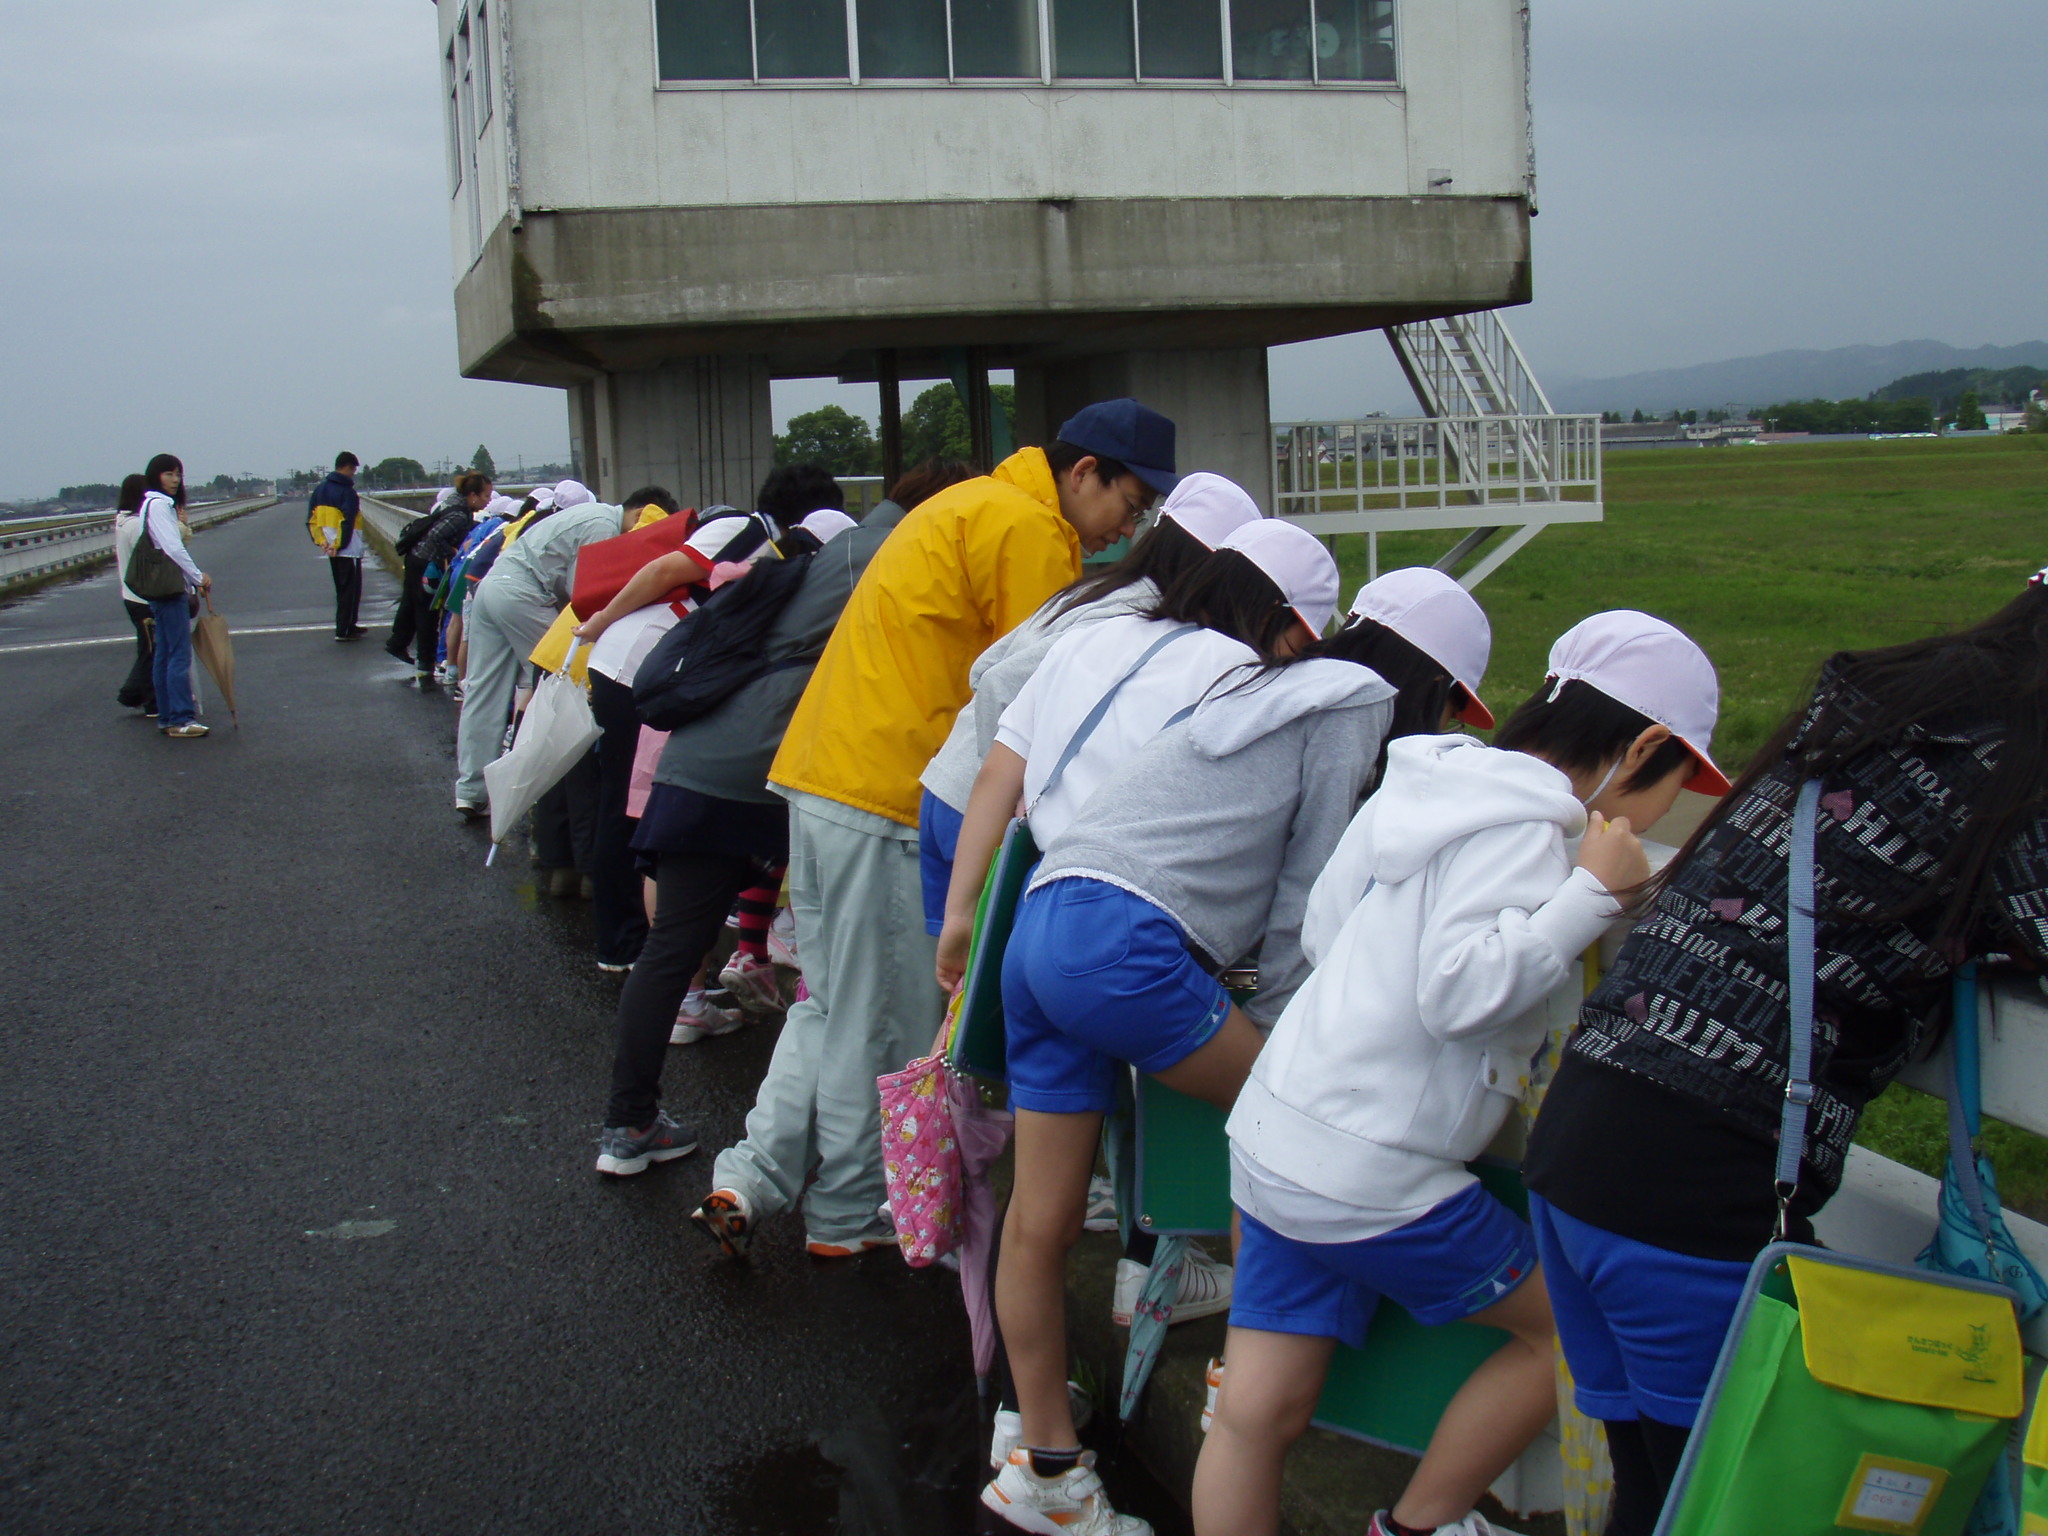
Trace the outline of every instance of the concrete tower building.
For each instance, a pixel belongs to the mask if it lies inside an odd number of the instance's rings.
[[[439,0],[460,366],[466,375],[565,388],[577,462],[607,498],[652,479],[692,501],[746,503],[771,461],[770,379],[822,375],[881,382],[886,432],[897,378],[964,377],[982,444],[1001,446],[986,405],[986,369],[1015,369],[1019,439],[1040,442],[1080,403],[1134,393],[1178,420],[1182,464],[1230,473],[1270,505],[1273,471],[1265,350],[1270,345],[1527,301],[1532,185],[1523,0]]]

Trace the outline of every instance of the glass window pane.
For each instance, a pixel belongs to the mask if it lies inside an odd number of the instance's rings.
[[[946,0],[858,0],[857,13],[861,75],[865,78],[947,79]]]
[[[656,9],[659,77],[668,80],[751,80],[753,73],[748,0],[657,0]]]
[[[756,55],[760,79],[848,78],[845,0],[755,0]]]
[[[1140,74],[1146,79],[1222,79],[1220,0],[1139,0]]]
[[[1040,75],[1038,40],[1037,0],[952,0],[954,76],[966,78],[1036,78]]]
[[[1316,0],[1319,74],[1324,81],[1394,81],[1395,77],[1394,0]]]
[[[487,10],[480,5],[475,14],[475,49],[479,107],[479,128],[489,121],[492,111],[492,73]]]
[[[1123,0],[1052,0],[1053,45],[1056,77],[1072,79],[1133,79],[1136,73],[1131,10]]]
[[[1317,31],[1311,21],[1310,0],[1232,0],[1231,13],[1233,66],[1235,78],[1245,80],[1313,80],[1311,48]]]

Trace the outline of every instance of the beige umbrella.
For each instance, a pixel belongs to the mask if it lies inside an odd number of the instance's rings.
[[[191,647],[213,678],[231,714],[231,720],[237,729],[239,725],[233,688],[234,660],[227,619],[214,611],[209,591],[206,598],[206,612],[196,619],[192,628]]]

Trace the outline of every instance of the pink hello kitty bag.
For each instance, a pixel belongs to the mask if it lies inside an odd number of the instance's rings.
[[[951,1009],[930,1054],[877,1079],[886,1185],[900,1248],[909,1266],[926,1267],[954,1250],[961,1242],[965,1201],[965,1176],[954,1114],[956,1095],[974,1091],[959,1079],[945,1059],[946,1040],[953,1023]]]

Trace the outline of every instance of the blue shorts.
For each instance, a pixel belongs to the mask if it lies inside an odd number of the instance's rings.
[[[918,824],[921,886],[925,922],[928,934],[935,936],[941,933],[955,856],[963,815],[925,789],[922,794]]]
[[[1573,1376],[1577,1406],[1588,1417],[1614,1421],[1643,1417],[1688,1428],[1695,1420],[1750,1269],[1748,1264],[1682,1255],[1592,1227],[1531,1194],[1531,1216],[1560,1340]]]
[[[1003,994],[1011,1104],[1049,1113],[1108,1112],[1114,1108],[1117,1064],[1129,1063],[1150,1074],[1175,1066],[1213,1038],[1229,1013],[1230,997],[1194,960],[1181,927],[1159,907],[1118,887],[1086,877],[1064,877],[1028,893],[1021,902],[1003,962]]]
[[[1529,1226],[1477,1182],[1401,1227],[1355,1242],[1316,1244],[1282,1236],[1241,1211],[1242,1239],[1235,1271],[1231,1326],[1272,1332],[1334,1338],[1353,1348],[1361,1346],[1380,1297],[1390,1298],[1425,1325],[1436,1326],[1468,1318],[1515,1290],[1535,1269],[1538,1255]]]

